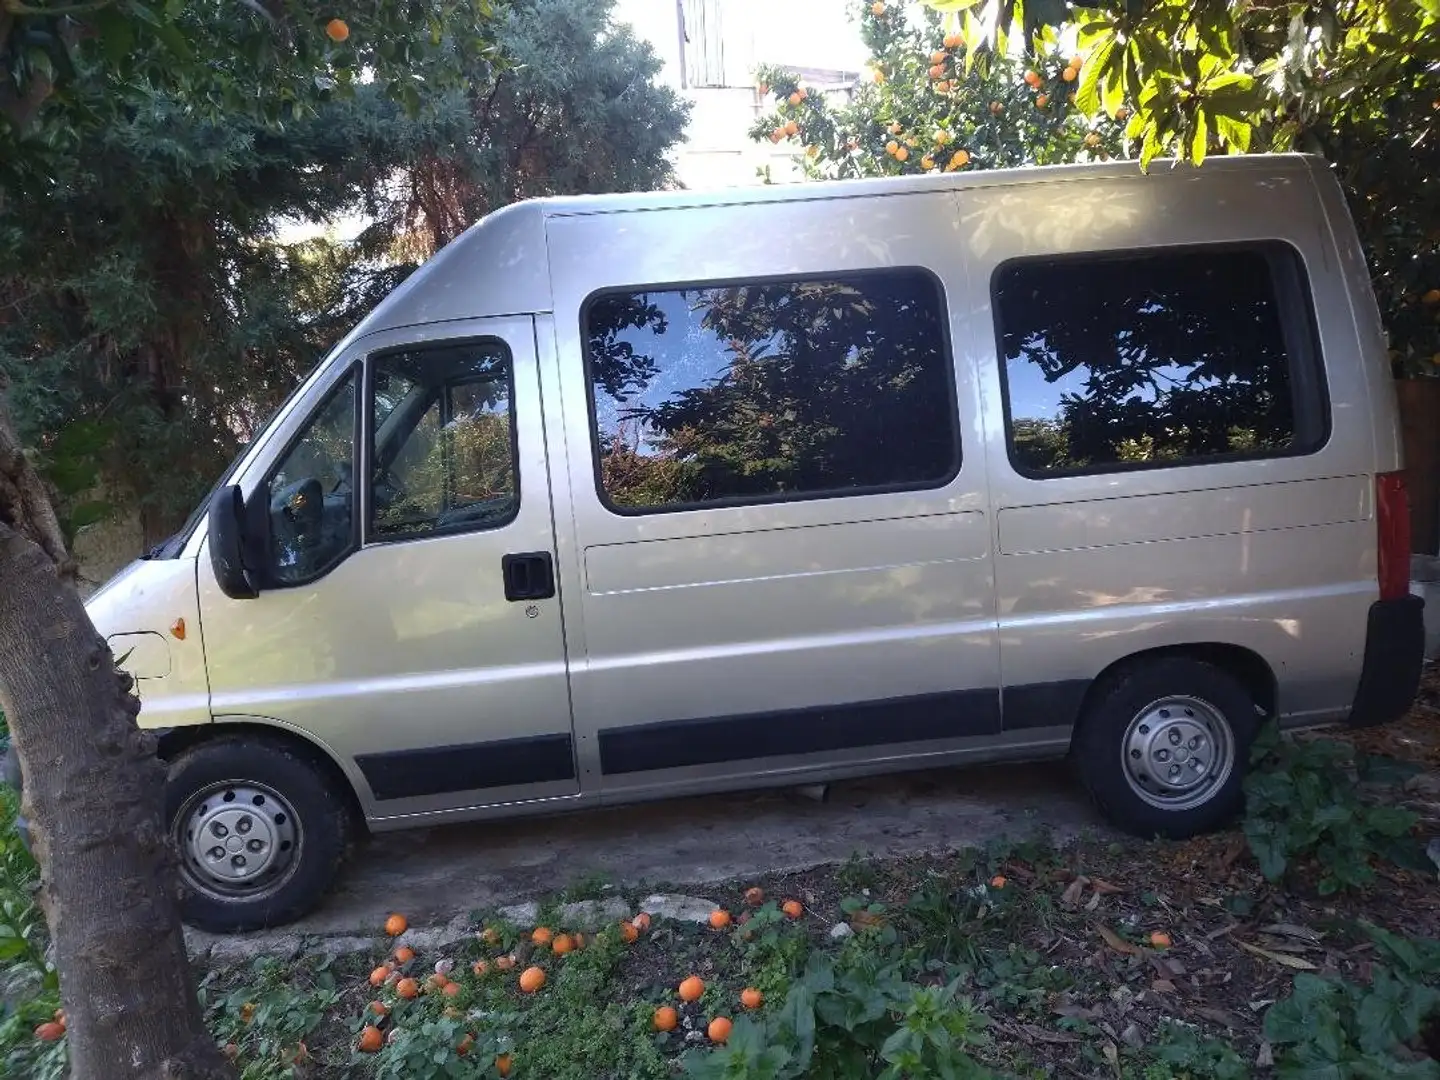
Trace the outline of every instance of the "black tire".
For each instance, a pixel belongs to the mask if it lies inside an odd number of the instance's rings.
[[[1119,829],[1146,838],[1183,839],[1223,827],[1237,817],[1244,808],[1243,782],[1251,747],[1263,718],[1246,686],[1225,671],[1201,661],[1177,657],[1137,663],[1105,681],[1082,716],[1072,744],[1072,756],[1083,781],[1106,819]],[[1172,736],[1195,728],[1164,728],[1141,722],[1143,718],[1165,717],[1163,724],[1191,724],[1211,730],[1217,720],[1228,727],[1230,768],[1222,777],[1217,769],[1207,782],[1199,782],[1187,797],[1172,793],[1147,772],[1147,763],[1158,762],[1163,750],[1167,763],[1154,766],[1154,771],[1175,769],[1179,753],[1187,754],[1186,765],[1195,752],[1176,743],[1175,758],[1167,747]],[[1133,771],[1138,786],[1149,790],[1149,798],[1174,805],[1157,805],[1139,793],[1129,777]],[[1149,711],[1168,699],[1179,699],[1179,706]],[[1138,745],[1156,747],[1148,758]],[[1202,734],[1200,742],[1202,753],[1207,744]]]
[[[215,933],[230,933],[285,925],[312,910],[326,893],[346,853],[351,823],[345,801],[326,772],[304,753],[282,743],[245,734],[218,738],[185,750],[170,763],[166,793],[166,820],[177,844],[182,873],[181,919],[190,926]],[[257,818],[242,817],[233,834],[227,829],[210,853],[217,863],[254,856],[239,848],[236,855],[215,856],[220,843],[236,843],[246,822],[268,815],[250,836],[252,844],[275,840],[265,849],[274,869],[250,881],[219,888],[206,873],[179,818],[224,826],[216,815],[223,809],[233,815],[247,809],[254,802]],[[282,855],[289,856],[280,870]]]

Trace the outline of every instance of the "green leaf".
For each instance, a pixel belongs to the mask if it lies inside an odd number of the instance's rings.
[[[88,526],[96,524],[109,518],[114,514],[114,508],[112,504],[102,501],[86,501],[76,506],[69,512],[67,523],[72,531],[77,531]]]
[[[1209,131],[1207,118],[1203,109],[1197,109],[1194,118],[1194,126],[1190,146],[1190,157],[1193,164],[1197,166],[1203,164],[1208,148]]]
[[[984,1],[982,0],[924,0],[927,6],[941,13],[955,13],[966,11]]]
[[[1096,48],[1082,68],[1080,80],[1076,93],[1075,107],[1086,116],[1094,116],[1099,110],[1101,106],[1100,86],[1109,69],[1111,58],[1116,46],[1116,38],[1112,35],[1103,40]]]
[[[1224,142],[1231,153],[1245,153],[1249,150],[1252,127],[1249,123],[1219,114],[1212,116],[1218,137]]]
[[[154,27],[156,36],[176,60],[188,63],[194,61],[194,54],[189,42],[184,33],[176,24],[168,22],[160,22]]]

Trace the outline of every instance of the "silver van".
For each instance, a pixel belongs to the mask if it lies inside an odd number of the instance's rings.
[[[967,762],[1070,756],[1108,819],[1142,836],[1182,837],[1223,824],[1239,811],[1250,742],[1262,722],[1376,724],[1403,713],[1420,677],[1423,617],[1408,589],[1408,518],[1393,389],[1364,259],[1339,189],[1320,160],[1256,155],[1141,172],[1131,163],[744,189],[538,200],[493,213],[435,256],[338,345],[238,459],[184,530],[90,599],[88,612],[131,672],[170,769],[167,808],[182,855],[188,922],[221,932],[293,921],[321,898],[353,833]]]

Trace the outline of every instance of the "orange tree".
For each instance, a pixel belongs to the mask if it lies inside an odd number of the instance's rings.
[[[770,66],[759,71],[760,86],[775,106],[751,129],[752,138],[797,146],[807,178],[826,179],[1068,162],[1123,156],[1124,112],[1087,118],[1075,106],[1082,58],[1060,52],[1055,34],[1046,34],[1026,63],[994,50],[966,51],[961,34],[934,12],[908,10],[903,4],[865,1],[856,6],[863,39],[870,51],[869,77],[847,102],[835,104],[804,86],[792,72]]]
[[[1058,31],[1073,39],[1086,59],[1078,80],[1076,107],[1088,116],[1128,117],[1125,130],[1143,166],[1159,153],[1201,164],[1208,153],[1299,149],[1324,155],[1334,166],[1368,254],[1374,286],[1390,337],[1392,363],[1398,376],[1434,371],[1440,364],[1440,153],[1440,0],[1073,0],[925,0],[928,7],[945,14],[945,27],[968,55],[983,56],[1010,41],[1040,53]]]

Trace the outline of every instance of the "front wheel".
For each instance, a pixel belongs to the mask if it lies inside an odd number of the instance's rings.
[[[302,755],[283,745],[244,734],[205,742],[184,752],[170,765],[166,796],[167,818],[178,850],[184,889],[180,910],[185,923],[210,932],[229,933],[285,924],[302,916],[316,905],[329,886],[346,850],[349,820],[345,806],[326,775]]]
[[[1183,657],[1136,664],[1107,683],[1082,718],[1071,749],[1082,778],[1102,812],[1113,825],[1138,836],[1182,839],[1219,828],[1237,817],[1244,807],[1243,776],[1261,716],[1251,695],[1235,677],[1209,664]]]

